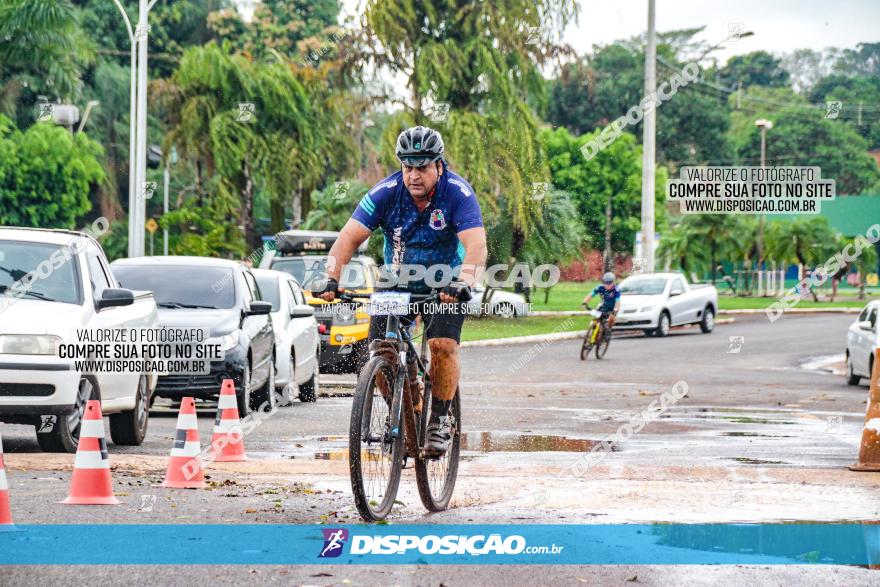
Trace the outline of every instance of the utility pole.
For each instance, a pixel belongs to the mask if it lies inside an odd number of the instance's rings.
[[[862,126],[862,108],[863,104],[862,101],[859,101],[858,106],[858,123],[857,121],[858,126]]]
[[[742,82],[740,81],[739,80],[738,84],[736,96],[736,108],[738,111],[741,107],[742,86]]]
[[[643,167],[641,213],[642,255],[645,259],[646,272],[650,273],[654,271],[655,190],[655,149],[656,127],[656,44],[655,19],[655,0],[648,0],[648,24],[645,69],[645,97],[651,97],[651,106],[644,111],[643,128]]]

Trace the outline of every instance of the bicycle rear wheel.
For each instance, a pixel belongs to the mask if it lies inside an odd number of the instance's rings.
[[[456,481],[459,462],[461,437],[461,410],[460,389],[457,389],[449,411],[452,422],[452,439],[448,450],[442,457],[429,459],[423,458],[416,458],[415,469],[418,491],[422,502],[425,508],[432,512],[443,511],[447,508],[452,496]],[[430,405],[430,390],[426,390],[424,405],[424,410],[428,410]]]
[[[389,362],[382,356],[374,356],[361,371],[353,401],[350,424],[349,455],[350,474],[355,504],[362,518],[367,521],[379,521],[384,519],[392,509],[398,489],[403,465],[403,430],[392,439],[390,427],[391,415],[390,401],[386,401],[380,389],[380,384],[392,391],[394,387],[394,370]]]

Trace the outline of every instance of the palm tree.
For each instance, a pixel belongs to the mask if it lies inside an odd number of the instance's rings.
[[[693,271],[704,266],[709,260],[704,242],[699,234],[694,230],[693,221],[687,220],[693,217],[687,216],[676,225],[672,227],[668,233],[663,235],[657,249],[657,258],[664,264],[678,266],[687,276]]]
[[[79,11],[69,0],[4,0],[0,5],[0,110],[14,117],[17,101],[26,88],[35,94],[42,93],[54,98],[71,100],[79,96],[83,67],[91,61],[93,54],[91,43],[79,25]]]
[[[831,228],[826,218],[822,217],[813,218],[799,218],[789,221],[779,221],[770,223],[767,228],[766,235],[766,251],[773,257],[784,263],[796,263],[806,268],[824,263],[835,251],[838,240],[837,236]],[[814,301],[818,301],[818,296],[811,286],[810,291]]]

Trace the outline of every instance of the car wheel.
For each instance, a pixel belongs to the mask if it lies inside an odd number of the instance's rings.
[[[847,353],[846,358],[846,376],[847,384],[853,386],[860,384],[861,377],[854,374],[852,360],[849,353]]]
[[[252,404],[255,410],[265,413],[270,413],[275,411],[276,407],[275,378],[275,372],[274,351],[273,351],[268,369],[268,373],[266,381],[253,395],[252,400]]]
[[[714,328],[714,310],[710,307],[707,306],[704,311],[702,319],[700,323],[700,328],[703,333],[711,333]]]
[[[515,309],[512,304],[506,302],[502,302],[497,304],[493,310],[494,314],[502,318],[512,318],[516,316]]]
[[[87,402],[92,399],[97,399],[96,387],[93,381],[87,377],[82,377],[79,383],[78,392],[73,408],[69,413],[57,416],[51,428],[43,429],[43,422],[37,428],[37,438],[41,449],[47,452],[55,452],[76,453],[80,429]]]
[[[238,387],[237,394],[237,399],[239,415],[240,418],[244,418],[251,413],[251,378],[250,365],[247,364],[241,374],[241,383]]]
[[[655,330],[653,329],[643,329],[643,332],[645,336],[649,337],[653,337],[655,334]]]
[[[293,349],[291,349],[288,374],[289,372],[289,379],[287,385],[279,389],[279,399],[277,403],[278,407],[286,407],[292,405],[294,396],[295,384],[295,358]]]
[[[301,402],[308,403],[316,402],[319,389],[319,371],[316,369],[309,380],[299,387],[299,398]]]
[[[141,445],[145,437],[149,420],[150,395],[146,377],[142,375],[139,380],[136,395],[136,403],[133,410],[109,416],[111,440],[117,445],[136,446]]]
[[[660,337],[664,337],[668,336],[670,328],[670,318],[668,313],[664,311],[660,315],[657,329],[655,331],[655,336]]]

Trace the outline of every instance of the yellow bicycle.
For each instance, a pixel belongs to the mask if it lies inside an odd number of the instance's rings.
[[[589,308],[584,304],[593,320],[590,325],[584,338],[581,349],[580,356],[581,360],[586,360],[593,349],[595,349],[595,354],[597,359],[602,359],[606,353],[612,337],[611,327],[608,324],[608,319],[612,313]]]

